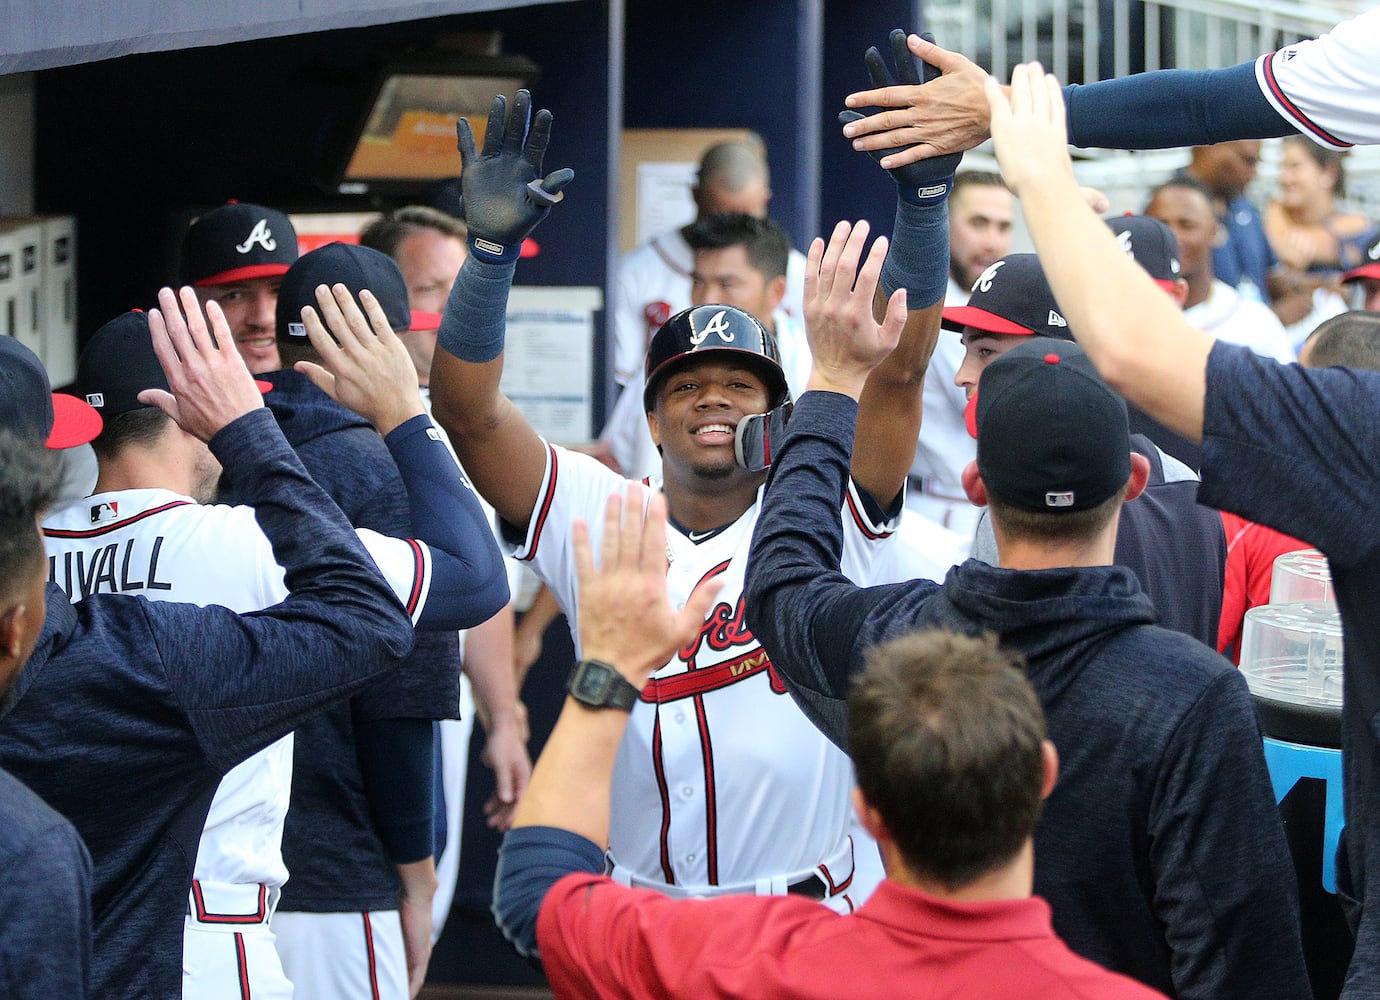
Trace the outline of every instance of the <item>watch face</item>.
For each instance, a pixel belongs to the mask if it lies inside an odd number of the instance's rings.
[[[600,665],[596,665],[586,662],[580,664],[572,683],[571,693],[580,701],[594,705],[604,704],[612,679],[608,670]]]

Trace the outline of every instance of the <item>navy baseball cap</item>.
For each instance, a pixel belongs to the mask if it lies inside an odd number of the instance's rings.
[[[361,290],[369,290],[381,305],[390,325],[396,333],[439,329],[441,314],[411,311],[405,279],[396,262],[386,254],[355,244],[333,242],[303,255],[285,274],[278,295],[276,321],[278,342],[288,344],[310,344],[301,315],[304,306],[317,307],[315,291],[318,286],[342,283],[357,297]]]
[[[1072,335],[1055,299],[1036,255],[1030,252],[1008,255],[990,265],[973,284],[968,305],[943,308],[941,324],[944,329],[961,332],[968,327],[996,334],[1046,337],[1072,341]]]
[[[1380,230],[1377,230],[1368,237],[1365,251],[1366,261],[1360,265],[1345,272],[1342,278],[1342,282],[1349,282],[1365,278],[1380,278]]]
[[[155,352],[147,313],[136,309],[124,313],[103,325],[94,333],[79,357],[76,390],[84,401],[106,418],[139,409],[151,408],[138,400],[138,394],[145,389],[170,390],[165,374]],[[271,383],[256,379],[255,384],[262,393],[272,389]]]
[[[1077,511],[1095,507],[1119,492],[1131,474],[1128,420],[1125,402],[1103,380],[1080,347],[1068,341],[1038,340],[1018,345],[993,361],[981,374],[974,408],[977,436],[977,466],[989,494],[1012,507],[1035,512]]]
[[[46,371],[38,357],[28,348],[12,337],[0,336],[0,426],[24,437],[43,440],[47,447],[55,449],[68,448],[89,442],[99,434],[103,425],[101,415],[85,402],[73,396],[52,392]]]
[[[232,201],[199,217],[185,233],[182,243],[180,283],[198,286],[211,286],[285,274],[299,256],[296,233],[287,215],[276,210],[255,204]]]
[[[1179,249],[1173,232],[1163,221],[1149,216],[1127,214],[1105,220],[1125,252],[1147,272],[1155,283],[1170,292],[1181,276]]]

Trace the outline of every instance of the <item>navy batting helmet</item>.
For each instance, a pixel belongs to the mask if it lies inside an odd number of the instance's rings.
[[[644,392],[644,409],[648,412],[654,409],[655,396],[661,384],[683,360],[713,353],[733,353],[742,364],[762,377],[770,395],[770,407],[774,408],[789,399],[789,390],[774,337],[750,314],[732,306],[711,304],[691,307],[672,316],[659,329],[651,340],[646,357],[646,382]]]

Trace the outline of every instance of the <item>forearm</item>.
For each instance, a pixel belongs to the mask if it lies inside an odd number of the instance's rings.
[[[495,263],[478,260],[472,255],[465,260],[450,293],[442,318],[430,381],[434,413],[448,432],[453,424],[461,427],[476,417],[475,406],[493,408],[501,395],[499,389],[506,328],[506,306],[515,274],[516,263]],[[443,376],[463,369],[465,381],[463,396],[453,391],[455,380]],[[437,378],[439,368],[443,377]]]
[[[458,468],[425,414],[407,421],[384,438],[400,472],[408,495],[411,521],[415,537],[432,548],[432,583],[418,626],[437,629],[471,628],[490,618],[507,604],[509,595],[503,561],[479,500],[463,481]]]
[[[1074,146],[1125,149],[1147,149],[1205,145],[1237,139],[1276,137],[1295,133],[1295,128],[1275,111],[1258,87],[1253,61],[1224,69],[1199,71],[1163,70],[1064,89],[1068,112],[1069,140]]]
[[[1112,387],[1172,430],[1195,442],[1201,440],[1206,361],[1213,339],[1188,325],[1176,305],[1121,248],[1107,226],[1087,205],[1066,162],[1060,168],[1052,165],[1037,178],[1023,183],[1020,193],[1023,213],[1052,290],[1077,341]]]
[[[466,636],[463,668],[471,683],[478,717],[487,732],[492,732],[497,726],[518,725],[517,706],[518,694],[513,665],[514,614],[509,603],[489,620],[469,630]]]
[[[311,637],[320,644],[322,657],[335,656],[335,648],[348,649],[350,661],[369,656],[382,663],[405,656],[413,641],[411,625],[396,597],[376,569],[344,515],[310,476],[283,437],[268,409],[257,409],[233,422],[210,439],[210,450],[236,482],[241,501],[253,505],[259,525],[273,546],[274,557],[284,569],[288,598],[262,614],[287,620],[328,618],[334,627]],[[318,606],[330,607],[329,615],[323,615]]]
[[[608,840],[611,779],[617,750],[628,722],[628,713],[615,709],[590,709],[567,697],[562,711],[533,771],[526,791],[518,805],[513,822],[513,827],[544,826],[563,829],[600,845],[606,845]]]
[[[377,832],[388,856],[397,866],[431,859],[434,851],[434,730],[432,721],[425,719],[383,719],[356,723],[356,747],[366,794]]]

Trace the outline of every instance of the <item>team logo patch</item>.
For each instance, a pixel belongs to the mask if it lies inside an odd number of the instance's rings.
[[[86,394],[85,398],[87,403],[94,408],[100,408],[104,406],[104,400],[103,393],[96,392]]]
[[[268,226],[266,218],[260,218],[243,242],[235,246],[236,251],[242,254],[247,254],[253,246],[257,245],[267,252],[276,251],[277,243]]]
[[[986,292],[990,291],[993,280],[998,271],[1006,262],[1003,260],[998,260],[985,269],[974,283],[970,291],[975,292],[979,291]]]
[[[94,503],[89,509],[90,524],[100,524],[116,520],[119,516],[118,501]]]
[[[735,339],[735,334],[731,331],[726,318],[726,310],[720,310],[713,315],[708,323],[701,330],[691,332],[690,343],[694,346],[700,346],[713,333],[721,342],[732,343]]]
[[[1045,501],[1046,506],[1052,508],[1065,508],[1072,507],[1075,501],[1074,493],[1072,491],[1046,492]]]
[[[671,314],[671,307],[669,303],[664,301],[654,301],[644,304],[643,313],[649,336],[662,326],[669,318]]]

